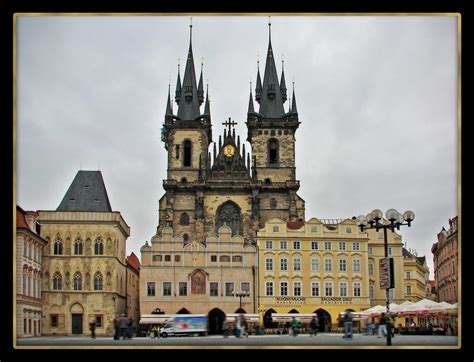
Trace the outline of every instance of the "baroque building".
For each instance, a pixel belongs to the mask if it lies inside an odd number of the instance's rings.
[[[297,194],[299,186],[295,171],[295,133],[299,125],[295,95],[289,112],[285,112],[283,104],[288,100],[284,70],[278,78],[270,34],[263,80],[258,69],[255,98],[260,107],[256,112],[251,89],[247,117],[247,140],[250,144],[252,157],[246,152],[245,144],[235,132],[235,123],[230,117],[224,124],[224,130],[216,142],[213,138],[208,87],[204,98],[203,71],[197,83],[193,55],[191,25],[189,49],[182,82],[179,67],[174,100],[179,108],[174,112],[169,88],[161,139],[168,154],[167,179],[162,182],[165,193],[159,202],[159,221],[156,234],[151,241],[141,248],[142,262],[140,277],[141,313],[147,314],[158,308],[170,314],[181,312],[210,314],[211,333],[220,330],[224,314],[233,313],[240,309],[254,313],[256,306],[256,233],[270,219],[277,217],[285,221],[304,220],[304,202]],[[250,290],[250,295],[243,303],[231,294],[243,290]]]
[[[24,211],[21,207],[16,206],[16,298],[16,337],[28,337],[41,335],[42,329],[42,300],[41,302],[43,273],[42,258],[44,251],[48,246],[47,241],[40,236],[40,225],[37,221],[38,213],[31,211]]]
[[[427,297],[426,293],[427,285],[429,285],[429,269],[426,263],[426,256],[418,257],[416,251],[403,248],[402,253],[403,253],[404,273],[404,284],[405,300],[415,303]]]
[[[102,176],[101,171],[79,171],[73,181],[56,211],[38,211],[38,219],[41,224],[40,236],[48,242],[48,247],[44,248],[43,263],[42,306],[43,304],[42,335],[52,335],[89,334],[88,326],[92,319],[96,321],[96,335],[113,335],[113,320],[116,315],[126,311],[127,282],[126,277],[126,241],[131,231],[119,212],[112,210]]]

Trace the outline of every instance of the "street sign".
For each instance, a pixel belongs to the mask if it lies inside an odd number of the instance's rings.
[[[393,258],[382,258],[380,261],[380,288],[383,289],[387,289],[394,288],[394,277]]]

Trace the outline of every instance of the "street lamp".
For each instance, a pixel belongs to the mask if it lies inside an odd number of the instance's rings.
[[[239,297],[239,309],[243,308],[242,307],[242,297],[248,297],[250,296],[250,292],[248,291],[242,291],[238,292],[232,291],[232,295],[236,297]]]
[[[383,220],[383,214],[381,210],[375,208],[372,212],[365,216],[361,215],[356,218],[356,222],[362,231],[369,229],[374,229],[378,232],[382,228],[384,232],[384,252],[385,258],[381,260],[381,264],[387,267],[387,275],[383,275],[387,278],[383,280],[381,272],[381,289],[386,289],[386,303],[387,315],[389,318],[390,308],[389,290],[394,287],[394,281],[391,276],[393,272],[391,261],[388,257],[388,252],[387,229],[390,229],[394,233],[395,229],[399,230],[401,225],[411,226],[411,222],[415,219],[415,214],[411,211],[406,211],[403,215],[394,209],[388,209],[385,215],[389,223],[384,225]],[[387,323],[387,345],[391,346],[391,326],[390,319]]]

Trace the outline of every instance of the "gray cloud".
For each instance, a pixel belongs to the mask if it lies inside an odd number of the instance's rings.
[[[400,231],[408,247],[417,249],[419,255],[426,255],[432,271],[431,245],[436,241],[436,233],[457,214],[456,101],[456,18],[431,16],[385,17],[359,16],[296,17],[274,16],[272,20],[272,43],[279,71],[283,53],[288,87],[294,79],[301,126],[296,135],[297,176],[301,181],[300,195],[306,200],[307,218],[344,218],[368,212],[375,208],[412,209],[417,215],[413,226]],[[166,178],[166,153],[160,139],[169,79],[173,94],[176,82],[178,57],[184,65],[189,43],[188,17],[163,16],[121,17],[18,17],[17,108],[17,202],[26,209],[56,209],[78,169],[101,169],[113,209],[120,211],[133,230],[126,251],[139,254],[139,247],[155,233],[158,219],[158,201],[162,194],[162,180]],[[239,122],[236,132],[246,139],[245,123],[250,79],[255,83],[258,53],[262,73],[268,44],[267,18],[258,16],[240,17],[195,17],[193,21],[193,48],[197,74],[204,56],[204,80],[208,78],[214,141],[222,131],[222,122],[229,117]]]

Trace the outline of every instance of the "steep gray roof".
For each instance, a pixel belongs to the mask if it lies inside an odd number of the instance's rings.
[[[105,212],[112,212],[112,210],[102,176],[101,171],[86,171],[80,170],[77,174],[56,211],[82,211]]]

